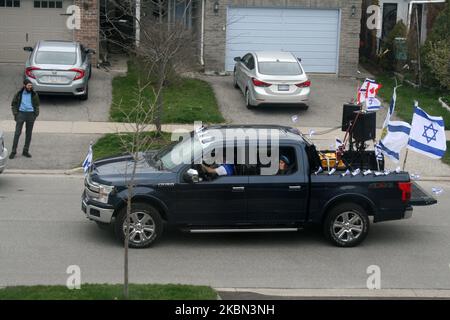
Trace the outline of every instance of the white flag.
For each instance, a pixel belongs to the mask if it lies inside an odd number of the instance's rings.
[[[408,148],[412,150],[430,157],[436,159],[442,158],[446,151],[446,141],[444,121],[442,117],[432,116],[429,115],[416,104],[414,112],[411,131],[408,144]]]
[[[391,117],[393,114],[395,110],[396,101],[397,95],[396,93],[397,87],[395,87],[393,93],[388,111],[383,125],[383,128],[387,128],[389,124]]]
[[[378,143],[378,147],[381,152],[395,162],[398,163],[400,159],[400,155],[401,151],[408,143],[411,127],[408,123],[401,121],[390,121],[388,127],[387,135]]]
[[[92,144],[90,144],[88,153],[82,165],[85,174],[86,173],[87,173],[92,163],[93,157]]]
[[[381,109],[382,108],[382,104],[380,100],[376,98],[372,97],[374,98],[367,98],[366,101],[367,111],[377,111]]]

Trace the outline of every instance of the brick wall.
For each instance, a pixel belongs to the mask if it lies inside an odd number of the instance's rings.
[[[81,30],[75,30],[75,40],[81,42],[84,46],[95,50],[96,54],[92,56],[92,63],[95,67],[98,61],[99,45],[99,0],[75,0],[74,4],[80,7],[81,11]]]
[[[219,11],[217,16],[213,10],[215,0],[206,0],[205,15],[205,42],[204,46],[205,70],[223,71],[225,67],[226,33],[226,18],[227,6],[256,7],[266,7],[293,8],[297,7],[306,8],[320,8],[341,9],[341,26],[339,62],[339,76],[355,76],[358,67],[359,55],[359,49],[361,22],[361,10],[362,0],[224,0],[218,1],[219,5]],[[352,6],[356,7],[355,16],[351,17],[352,11]]]

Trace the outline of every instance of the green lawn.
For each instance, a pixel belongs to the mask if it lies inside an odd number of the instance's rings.
[[[442,107],[438,99],[446,94],[441,91],[423,88],[419,88],[417,89],[410,86],[406,83],[403,83],[403,86],[397,89],[397,100],[395,114],[401,119],[411,123],[413,112],[413,106],[415,100],[419,101],[419,106],[432,116],[442,116],[444,119],[446,130],[450,129],[450,112]],[[393,77],[385,75],[378,75],[376,80],[384,86],[379,92],[379,96],[387,102],[390,102],[395,84]]]
[[[123,144],[122,140],[131,142],[131,134],[119,134],[123,137],[121,139],[118,134],[104,134],[93,146],[93,155],[94,161],[102,158],[111,156],[118,155],[125,153],[127,149]],[[170,133],[163,133],[161,137],[156,137],[155,132],[149,132],[145,134],[150,137],[148,145],[144,147],[143,151],[153,149],[158,149],[170,143]]]
[[[210,85],[202,80],[187,78],[180,78],[167,86],[163,91],[163,97],[164,105],[162,123],[192,123],[195,121],[202,121],[206,123],[221,123],[225,121],[220,113],[214,93]],[[125,76],[119,76],[113,79],[113,101],[110,112],[110,117],[112,121],[121,122],[127,122],[124,113],[130,113],[136,104],[135,99],[140,76],[138,69],[134,63],[130,62],[128,65],[128,74]],[[149,105],[154,98],[153,91],[149,88],[145,93],[145,98]]]
[[[449,106],[450,106],[450,94],[449,94],[445,96],[444,95],[443,99],[445,103]]]
[[[7,287],[0,290],[0,300],[119,300],[123,299],[123,285],[89,284],[83,284],[80,290],[70,290],[64,286],[27,286]],[[167,285],[144,285],[130,284],[129,289],[129,299],[134,300],[216,300],[217,294],[212,288],[204,286],[178,285],[169,284]]]

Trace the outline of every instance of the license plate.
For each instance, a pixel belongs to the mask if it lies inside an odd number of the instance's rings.
[[[278,91],[289,91],[289,85],[278,85]]]
[[[57,76],[47,76],[44,81],[48,83],[59,83],[63,82],[63,79],[61,77]]]

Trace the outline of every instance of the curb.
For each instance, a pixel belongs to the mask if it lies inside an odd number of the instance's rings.
[[[339,299],[346,298],[369,299],[380,299],[384,298],[397,299],[409,299],[413,298],[418,299],[450,299],[450,290],[446,289],[376,289],[372,290],[366,289],[286,289],[264,288],[213,288],[217,291],[231,293],[251,293],[268,296],[285,297],[292,297],[302,299],[310,298],[317,299]]]
[[[443,97],[441,97],[438,99],[442,106],[448,110],[449,112],[450,110],[450,106],[445,103],[443,99]]]
[[[76,169],[62,170],[47,170],[41,169],[43,170],[37,169],[7,169],[2,173],[5,175],[47,175],[74,176],[83,175],[83,169],[81,168],[74,168]]]

